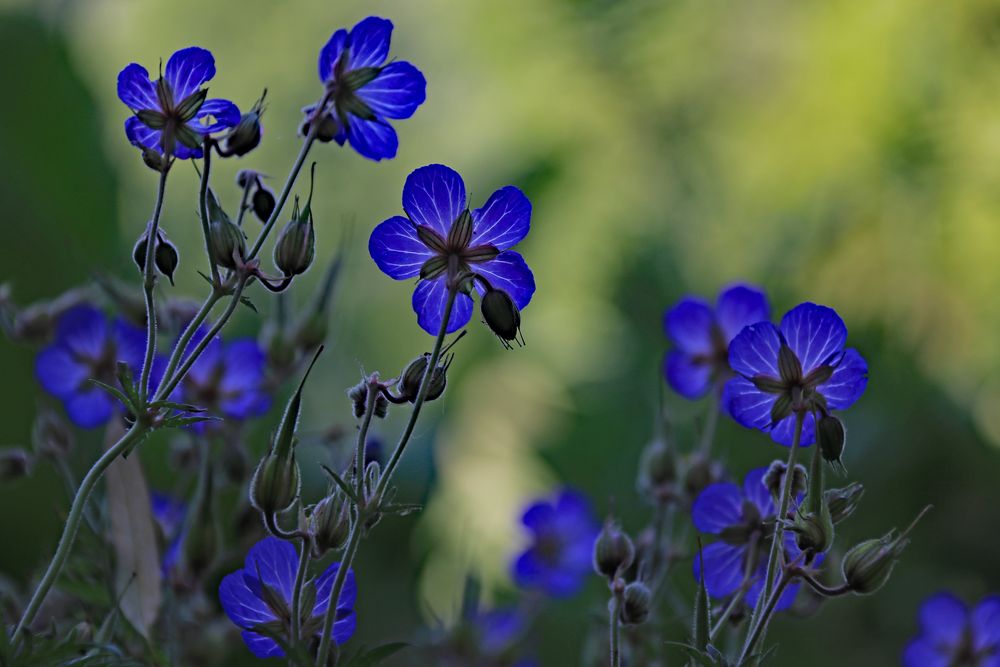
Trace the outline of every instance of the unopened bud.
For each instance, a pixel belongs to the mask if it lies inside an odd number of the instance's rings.
[[[267,517],[287,510],[299,496],[301,482],[299,466],[293,454],[281,456],[269,451],[260,462],[254,474],[250,487],[250,501],[252,506]]]
[[[265,222],[269,220],[276,206],[276,200],[272,191],[259,182],[251,198],[251,203],[254,214],[261,222]]]
[[[212,190],[210,188],[207,195],[209,220],[208,224],[209,232],[209,249],[212,261],[218,266],[229,269],[236,269],[239,263],[244,261],[246,253],[246,240],[242,231],[231,220],[221,207]]]
[[[783,488],[787,466],[785,462],[776,460],[771,463],[762,480],[763,484],[767,487],[773,498],[780,498],[783,492]],[[808,484],[808,476],[805,467],[800,464],[795,464],[790,497],[794,499],[806,491]]]
[[[363,417],[367,409],[369,388],[367,380],[363,380],[348,391],[348,396],[352,402],[354,416],[359,419]],[[380,391],[375,398],[373,409],[373,416],[380,418],[386,418],[388,410],[388,400]]]
[[[431,356],[428,352],[410,362],[401,374],[397,386],[401,396],[412,403],[416,400]],[[427,401],[435,400],[442,395],[447,383],[447,371],[453,357],[448,357],[434,369],[425,399]]]
[[[635,556],[635,547],[630,537],[620,529],[619,525],[608,518],[595,541],[593,547],[593,568],[598,574],[606,577],[610,580],[615,578],[619,572],[628,569],[631,565]]]
[[[659,487],[674,482],[677,476],[677,462],[675,450],[665,438],[656,438],[647,444],[641,456],[639,471],[639,489],[648,493]]]
[[[315,254],[315,233],[311,215],[307,219],[301,220],[294,217],[282,229],[274,250],[274,263],[287,278],[304,273],[312,264]]]
[[[619,618],[622,623],[628,625],[637,625],[645,622],[651,612],[652,593],[646,585],[639,581],[635,581],[625,586]]]
[[[843,468],[842,458],[846,442],[846,432],[843,422],[834,415],[825,415],[818,421],[816,432],[816,439],[824,460],[836,467]]]
[[[835,532],[829,509],[822,503],[818,512],[797,511],[790,527],[795,534],[798,547],[804,551],[809,550],[818,553],[827,551],[833,544]]]
[[[141,153],[142,159],[146,166],[152,170],[161,173],[168,167],[168,161],[164,159],[163,155],[157,151],[151,148],[143,147]]]
[[[519,333],[520,321],[520,312],[513,300],[505,291],[491,288],[481,297],[481,312],[486,323],[493,332],[509,348],[509,342],[516,340]]]
[[[860,482],[855,482],[846,487],[826,490],[824,494],[824,500],[829,510],[832,520],[835,524],[840,522],[849,517],[856,509],[864,492],[864,487]]]
[[[0,482],[6,482],[15,480],[25,476],[29,473],[33,464],[33,460],[29,452],[19,448],[7,448],[0,451]]]
[[[847,584],[853,592],[863,595],[874,593],[888,581],[895,563],[909,542],[908,535],[918,521],[930,507],[926,507],[905,531],[896,536],[895,528],[882,537],[864,541],[851,548],[845,555],[842,562],[842,573]]]
[[[350,518],[349,505],[344,497],[343,493],[338,490],[323,499],[315,506],[310,517],[310,531],[314,539],[314,544],[318,554],[324,554],[328,551],[339,549],[348,538],[350,530]]]
[[[264,101],[267,92],[265,88],[264,93],[248,112],[243,114],[238,124],[230,130],[223,140],[222,149],[225,154],[243,156],[258,146],[262,137],[261,117],[264,110]]]

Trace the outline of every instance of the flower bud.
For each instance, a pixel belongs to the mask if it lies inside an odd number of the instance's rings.
[[[593,546],[593,568],[598,574],[613,580],[620,571],[628,569],[631,565],[635,556],[635,547],[629,536],[613,521],[609,518],[605,523]]]
[[[790,528],[796,535],[796,542],[799,548],[804,551],[809,550],[818,553],[827,551],[833,544],[835,532],[829,510],[824,503],[819,505],[821,509],[817,512],[797,511],[791,524]]]
[[[261,222],[265,222],[269,220],[276,206],[276,200],[273,192],[258,181],[257,187],[255,189],[251,199],[251,203],[254,214]]]
[[[165,160],[162,154],[151,148],[143,147],[141,153],[142,159],[146,166],[152,170],[161,173],[169,166],[169,162]]]
[[[39,413],[34,422],[32,429],[32,440],[35,453],[39,456],[54,460],[68,457],[72,451],[75,443],[75,436],[68,424],[59,414],[51,410],[46,410]]]
[[[157,229],[157,241],[154,251],[154,265],[159,272],[167,277],[173,286],[173,275],[179,263],[179,255],[176,247],[166,236],[162,229]],[[145,271],[145,259],[148,243],[147,234],[145,231],[133,248],[133,259],[141,272]]]
[[[213,191],[209,188],[207,197],[208,201],[209,228],[209,248],[211,259],[217,266],[229,269],[236,269],[239,263],[244,261],[246,253],[246,239],[241,229],[234,224],[221,207]]]
[[[252,506],[264,515],[268,516],[288,510],[299,495],[301,480],[299,467],[293,454],[284,456],[269,452],[260,462],[251,481],[250,490],[250,501]]]
[[[659,487],[674,482],[677,476],[677,463],[675,451],[671,444],[665,438],[656,438],[647,444],[641,456],[640,463],[638,484],[641,491],[648,493]]]
[[[864,492],[864,487],[860,482],[855,482],[846,487],[826,490],[824,494],[824,501],[828,508],[833,522],[838,523],[849,517],[856,509]]]
[[[481,310],[484,320],[494,334],[498,336],[507,348],[511,348],[509,341],[515,341],[519,333],[520,321],[520,312],[513,300],[504,290],[489,288],[481,299]]]
[[[834,415],[825,415],[819,420],[816,430],[816,439],[824,460],[836,467],[843,468],[842,457],[846,442],[846,432],[843,422]]]
[[[399,378],[397,386],[401,396],[410,402],[415,402],[431,356],[428,352],[410,362]],[[446,374],[453,357],[448,357],[435,368],[425,397],[426,401],[435,400],[441,396],[446,387],[447,381]]]
[[[780,498],[782,493],[787,467],[786,463],[778,460],[776,460],[771,463],[762,480],[763,484],[767,487],[774,499]],[[795,464],[794,473],[792,479],[791,498],[796,498],[807,490],[808,478],[806,470],[804,466],[800,464]]]
[[[339,549],[347,540],[350,530],[350,517],[349,504],[340,490],[335,490],[332,494],[324,498],[315,506],[310,517],[310,532],[313,536],[317,557],[331,550]]]
[[[259,145],[262,136],[261,119],[264,108],[263,104],[267,93],[266,88],[263,94],[248,112],[243,114],[238,124],[229,131],[222,141],[222,152],[227,155],[243,156],[251,151]]]
[[[26,476],[30,471],[33,464],[33,460],[30,454],[25,450],[18,448],[7,448],[0,451],[0,482],[8,482]]]
[[[369,387],[367,378],[347,391],[348,395],[352,402],[354,416],[359,419],[363,417],[367,409]],[[380,391],[376,397],[373,409],[373,416],[380,418],[386,418],[388,410],[388,400]]]
[[[916,518],[907,529],[897,536],[894,528],[881,538],[867,540],[852,547],[845,555],[842,562],[842,571],[845,581],[852,591],[861,595],[874,593],[886,583],[898,558],[909,542],[908,535],[919,520],[930,509],[929,505]]]
[[[652,598],[652,593],[646,585],[639,581],[634,581],[625,587],[619,618],[622,623],[628,625],[637,625],[645,622],[651,612]]]
[[[274,263],[287,278],[304,273],[312,264],[315,254],[315,233],[311,215],[302,219],[294,217],[285,225],[280,234],[274,250]]]
[[[723,468],[718,462],[711,459],[699,452],[694,452],[684,461],[684,490],[687,497],[693,500],[709,485],[722,479],[723,475]]]

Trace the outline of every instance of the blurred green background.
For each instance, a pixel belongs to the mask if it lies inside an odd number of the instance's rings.
[[[893,664],[912,633],[919,600],[942,587],[972,600],[1000,587],[1000,241],[1000,3],[983,0],[833,0],[724,2],[716,0],[525,0],[340,2],[3,0],[0,4],[0,123],[1,281],[11,283],[18,303],[49,298],[103,270],[134,280],[129,252],[151,209],[156,180],[123,136],[127,109],[116,99],[115,76],[133,60],[151,70],[177,48],[195,44],[213,50],[219,70],[210,90],[246,108],[268,87],[264,144],[247,158],[218,165],[213,183],[235,209],[235,170],[251,166],[273,176],[277,188],[296,152],[299,109],[319,96],[315,56],[332,31],[374,13],[395,21],[392,53],[424,70],[429,97],[412,120],[399,122],[399,157],[377,165],[333,144],[316,147],[318,257],[328,259],[346,242],[347,263],[332,323],[332,346],[308,395],[303,421],[307,430],[352,425],[344,392],[363,368],[390,376],[431,344],[409,308],[410,286],[384,277],[367,257],[367,236],[376,223],[398,212],[405,174],[426,163],[443,162],[463,173],[474,203],[506,183],[524,188],[534,204],[532,233],[520,248],[535,272],[538,291],[522,318],[527,347],[507,353],[478,322],[459,347],[445,400],[429,405],[401,471],[402,494],[428,505],[419,516],[385,520],[361,550],[358,643],[411,638],[420,622],[453,617],[465,571],[480,572],[492,597],[510,598],[507,563],[524,544],[516,520],[526,500],[563,482],[584,489],[603,513],[612,498],[628,529],[639,530],[649,515],[633,490],[638,454],[651,433],[664,340],[663,309],[688,291],[713,299],[720,286],[735,279],[759,283],[771,294],[777,316],[803,299],[835,306],[872,369],[869,390],[847,417],[851,436],[845,465],[868,488],[861,511],[838,531],[840,547],[906,524],[925,503],[934,505],[888,585],[876,596],[833,601],[808,621],[785,617],[773,626],[777,665]],[[66,503],[53,471],[40,467],[32,478],[0,488],[3,533],[0,572],[22,585],[54,547]],[[605,595],[596,577],[581,598],[549,607],[533,639],[544,666],[577,664],[580,648]],[[46,401],[32,378],[32,348],[0,345],[2,445],[28,445],[34,410]],[[182,250],[175,295],[201,296],[195,171],[181,164],[170,184],[163,225]],[[766,438],[725,422],[718,445],[735,477],[786,453]],[[171,486],[162,441],[143,450],[153,487]],[[303,453],[307,494],[322,494],[321,451]],[[705,407],[670,398],[671,411],[687,435]],[[257,456],[278,417],[274,410],[246,442]],[[86,434],[76,454],[81,472],[92,458],[100,436]],[[668,611],[664,639],[683,640],[687,621]],[[293,292],[303,302],[320,275],[313,270]],[[252,334],[260,322],[245,311],[234,328]],[[691,587],[688,562],[673,577],[683,592]],[[402,425],[398,414],[379,428],[390,439]],[[232,665],[248,660],[234,632]]]

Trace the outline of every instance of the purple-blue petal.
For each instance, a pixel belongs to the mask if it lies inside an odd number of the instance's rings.
[[[773,441],[785,446],[789,446],[793,443],[796,419],[792,414],[782,420],[771,429],[771,437]],[[815,442],[815,416],[810,412],[805,414],[799,446],[803,447],[807,447],[811,445]]]
[[[960,642],[968,625],[969,613],[964,603],[954,595],[949,592],[940,592],[927,599],[919,609],[919,620],[921,629],[924,635],[932,639],[937,643],[953,646]]]
[[[432,335],[437,335],[440,329],[448,296],[448,290],[443,276],[436,279],[420,281],[413,295],[412,302],[412,307],[418,318],[418,324],[426,331]],[[473,305],[472,299],[467,295],[461,292],[456,295],[455,300],[445,333],[452,333],[468,323],[471,316]]]
[[[223,392],[237,392],[255,389],[263,382],[265,375],[266,353],[254,338],[242,338],[231,341],[225,348],[222,354],[222,362],[225,366],[225,370],[219,385]]]
[[[133,63],[125,67],[118,75],[117,88],[119,99],[127,106],[134,111],[149,109],[159,110],[159,103],[154,84],[150,79],[147,70],[140,65]]]
[[[241,635],[246,645],[255,656],[259,658],[277,658],[284,657],[285,653],[275,641],[265,636],[248,630],[244,630]]]
[[[950,650],[943,650],[930,639],[923,636],[910,642],[904,650],[902,660],[904,667],[949,667],[952,663]]]
[[[762,592],[764,584],[764,579],[766,575],[766,565],[762,563],[755,574],[756,578],[747,591],[745,598],[745,603],[752,608],[755,607]],[[793,583],[785,589],[775,606],[775,611],[782,611],[786,610],[792,606],[802,584]]]
[[[215,63],[214,58],[208,50],[198,47],[188,47],[174,53],[168,61],[163,76],[171,86],[175,103],[178,103],[199,90],[204,83],[212,79],[215,74]]]
[[[770,306],[765,293],[757,287],[737,283],[721,292],[717,301],[716,314],[717,321],[727,343],[731,340],[746,326],[770,319]]]
[[[693,573],[696,581],[701,581],[702,561],[704,565],[704,579],[707,592],[712,598],[722,598],[735,592],[742,582],[743,576],[745,547],[730,545],[722,541],[717,541],[703,548],[700,554],[695,554],[693,561]]]
[[[977,652],[986,650],[992,647],[994,651],[1000,653],[1000,596],[994,595],[985,598],[974,608],[970,616],[970,624],[972,632],[974,647]]]
[[[825,397],[829,408],[839,410],[846,409],[856,401],[865,391],[868,378],[868,367],[865,360],[855,348],[849,348],[845,352],[830,379],[818,388],[819,393]]]
[[[685,398],[692,400],[702,397],[710,390],[713,368],[711,364],[707,363],[680,350],[675,349],[670,351],[666,356],[664,362],[664,374],[668,383],[673,390]]]
[[[416,169],[407,178],[403,189],[402,206],[408,217],[418,225],[426,225],[446,239],[452,224],[466,207],[466,191],[464,182],[459,174],[449,167],[437,163]]]
[[[245,570],[239,570],[225,576],[219,585],[219,599],[223,609],[232,622],[242,628],[250,628],[260,623],[276,620],[274,613],[262,599],[252,590],[248,584]]]
[[[72,421],[82,428],[89,429],[98,427],[106,424],[113,414],[117,405],[117,401],[103,389],[94,385],[93,388],[85,388],[68,396],[64,400],[64,404],[67,414]]]
[[[133,116],[125,120],[125,129],[128,140],[135,146],[148,148],[163,153],[163,148],[161,143],[162,131],[150,129],[137,118]],[[178,142],[175,146],[173,156],[179,159],[185,159],[200,158],[203,154],[203,150],[199,148],[192,149]]]
[[[216,335],[209,342],[190,368],[186,379],[200,385],[204,385],[212,381],[218,366],[222,362],[224,347],[220,336]],[[189,357],[204,338],[207,331],[199,328],[192,337],[183,356],[185,360]]]
[[[120,318],[116,318],[114,325],[114,332],[116,344],[116,360],[125,362],[136,372],[140,372],[144,359],[147,334],[145,330],[131,324]]]
[[[522,515],[521,521],[524,526],[533,532],[537,533],[548,529],[554,521],[555,515],[555,509],[551,503],[546,500],[533,503],[526,508]]]
[[[506,186],[494,192],[482,207],[471,212],[474,224],[471,246],[492,245],[501,251],[509,249],[525,238],[529,231],[532,208],[531,203],[521,190],[513,186]]]
[[[324,615],[329,605],[329,600],[335,578],[340,566],[339,562],[333,562],[316,579],[315,584],[317,593],[315,605],[313,611],[313,616],[320,616]],[[339,612],[352,609],[356,601],[357,593],[356,577],[353,569],[349,569],[345,578],[337,606]]]
[[[718,534],[727,527],[739,524],[742,519],[742,506],[743,498],[738,486],[731,483],[713,483],[706,487],[697,497],[691,507],[692,522],[699,531],[712,534]]]
[[[398,148],[398,137],[392,126],[382,119],[366,120],[352,114],[348,118],[349,129],[347,133],[347,138],[351,146],[362,156],[375,161],[395,158]]]
[[[411,117],[419,106],[426,100],[426,80],[422,73],[409,62],[399,61],[390,64],[383,68],[379,75],[357,92],[358,97],[368,105],[378,116],[393,119],[405,119]]]
[[[103,356],[108,338],[107,320],[101,311],[87,304],[82,304],[65,311],[58,319],[56,333],[56,342],[66,346],[78,357],[95,360]]]
[[[792,351],[796,353],[802,365],[803,372],[807,374],[818,366],[835,359],[843,350],[847,335],[847,329],[843,321],[835,311],[828,307],[807,302],[798,305],[787,313],[782,319],[780,329]]]
[[[774,516],[776,512],[774,504],[770,492],[764,482],[764,477],[767,471],[767,467],[761,467],[748,472],[744,479],[743,488],[743,493],[744,497],[755,505],[760,513],[762,518],[768,518]]]
[[[750,381],[742,377],[736,377],[727,382],[723,391],[722,404],[727,413],[738,423],[747,428],[769,431],[771,424],[771,411],[777,397],[761,391]]]
[[[778,367],[778,357],[781,346],[781,337],[778,328],[769,322],[760,322],[744,327],[729,344],[729,362],[731,367],[736,373],[750,378],[759,374],[777,378],[781,376]]]
[[[287,602],[291,601],[298,559],[295,547],[288,542],[272,536],[267,536],[250,548],[245,560],[245,572],[254,577],[260,577],[261,581],[279,591]]]
[[[208,99],[203,104],[192,121],[188,123],[191,128],[202,134],[208,134],[236,126],[241,118],[240,110],[233,102],[223,99]]]
[[[677,348],[691,355],[709,354],[714,350],[713,331],[715,324],[715,317],[709,305],[703,300],[693,297],[686,297],[682,299],[665,314],[664,325],[666,335]]]
[[[488,279],[494,289],[500,289],[506,292],[512,299],[519,309],[524,309],[530,301],[535,290],[535,284],[533,274],[521,255],[515,251],[507,250],[488,262],[473,265],[473,270]],[[485,288],[477,282],[476,287],[480,294],[485,293]]]
[[[388,55],[393,25],[389,20],[372,16],[364,19],[355,25],[352,29],[349,36],[350,59],[348,65],[351,70],[366,67],[376,67],[384,63]]]
[[[395,216],[382,222],[373,230],[369,242],[369,253],[379,268],[387,275],[398,280],[407,279],[419,276],[422,265],[435,254],[420,241],[413,223],[401,216]]]
[[[318,62],[318,67],[319,77],[321,81],[326,82],[332,77],[334,66],[342,53],[347,42],[348,32],[344,29],[338,29],[333,33],[328,41],[321,50]]]
[[[65,346],[55,342],[41,351],[35,359],[35,374],[40,385],[49,393],[59,398],[64,398],[78,391],[89,378],[90,370],[88,366],[79,362],[70,350]]]

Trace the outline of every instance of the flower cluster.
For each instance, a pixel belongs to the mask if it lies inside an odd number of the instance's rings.
[[[950,592],[942,592],[929,597],[921,606],[919,612],[920,634],[908,644],[903,654],[904,667],[947,667],[965,665],[984,667],[994,667],[1000,663],[1000,596],[988,596],[971,609]]]

